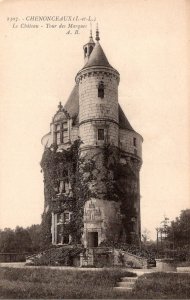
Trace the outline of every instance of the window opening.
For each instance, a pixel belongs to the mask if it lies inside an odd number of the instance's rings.
[[[64,215],[64,223],[69,223],[70,219],[70,213],[69,212],[65,212]]]
[[[100,98],[104,98],[104,83],[101,81],[98,86],[98,97]]]
[[[61,140],[61,134],[62,133],[58,132],[56,134],[56,140],[57,144],[60,144]]]
[[[104,129],[98,129],[98,140],[104,140]]]
[[[65,132],[68,132],[68,123],[66,120],[66,122],[58,124],[56,124],[55,129],[56,142],[58,145],[64,142],[64,138],[67,138],[68,137],[68,133]]]

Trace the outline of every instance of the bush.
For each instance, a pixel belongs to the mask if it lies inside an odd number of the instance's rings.
[[[84,250],[82,247],[78,246],[63,246],[61,247],[53,247],[38,254],[31,256],[27,258],[27,265],[44,266],[52,265],[53,266],[57,265],[72,266],[74,265],[74,258],[79,258],[80,252],[81,254]]]

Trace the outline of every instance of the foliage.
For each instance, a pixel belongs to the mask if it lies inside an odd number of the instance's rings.
[[[40,232],[40,225],[33,225],[25,229],[22,227],[17,226],[14,230],[9,228],[5,228],[5,229],[0,231],[0,252],[3,253],[26,253],[24,252],[32,253],[39,250],[40,248],[39,234]]]
[[[41,244],[41,226],[38,224],[34,224],[30,226],[25,229],[27,230],[31,240],[31,250],[32,252],[36,252],[39,251]]]
[[[159,256],[164,255],[170,256],[176,259],[181,261],[190,260],[190,209],[185,209],[187,210],[182,210],[179,217],[169,223],[169,219],[165,218],[160,228],[157,228],[158,233],[160,238],[160,240],[158,240],[158,244]]]
[[[189,245],[190,245],[190,209],[185,209],[187,210],[182,210],[179,217],[178,217],[173,221],[172,221],[170,226],[168,228],[168,234],[167,236],[168,240],[173,241],[173,238],[177,247],[185,247]]]
[[[73,246],[69,246],[55,247],[51,247],[48,249],[35,255],[28,257],[28,260],[27,265],[43,266],[46,265],[57,265],[72,266],[76,266],[75,264],[79,263],[79,256],[84,250],[81,246],[77,245]],[[75,262],[75,258],[76,260],[77,258],[77,263]]]
[[[138,199],[139,195],[138,188],[138,176],[126,165],[120,164],[120,153],[117,147],[109,145],[104,145],[102,149],[97,148],[81,153],[80,146],[82,142],[79,138],[71,145],[69,149],[60,151],[55,147],[45,149],[42,159],[41,165],[44,175],[45,207],[57,214],[67,210],[73,213],[70,220],[71,226],[67,226],[67,231],[72,237],[72,243],[80,243],[83,230],[83,214],[85,202],[91,198],[96,198],[119,202],[121,203],[121,212],[123,216],[123,228],[126,228],[128,241],[131,242],[129,232],[133,231],[131,219],[137,217],[137,212],[134,204]],[[44,245],[50,245],[51,241],[50,224],[49,217],[46,218],[47,211],[43,214],[42,227],[42,232]],[[63,193],[59,194],[58,191],[59,182],[63,179],[71,184],[72,195]],[[136,162],[131,161],[132,164]],[[49,227],[49,236],[48,234]]]
[[[113,248],[122,250],[130,253],[131,254],[136,255],[143,258],[153,258],[155,257],[154,252],[149,250],[145,247],[143,245],[139,246],[134,244],[133,245],[125,243],[115,243],[111,241],[105,241],[100,244],[101,247],[111,247]]]
[[[50,231],[51,225],[51,213],[49,210],[47,213],[43,213],[42,216],[41,228],[40,233],[40,243],[42,246],[42,248],[44,248],[48,247],[51,243],[51,229]]]
[[[9,228],[5,228],[5,229],[0,231],[0,252],[4,253],[7,252],[15,252],[15,251],[17,248],[17,243],[15,238],[15,234],[14,230],[13,230]]]
[[[53,147],[53,150],[49,148],[45,149],[41,162],[41,166],[43,170],[44,176],[45,206],[49,208],[48,212],[44,212],[42,216],[42,237],[43,245],[47,246],[51,244],[51,230],[50,232],[51,224],[51,211],[60,212],[64,210],[68,210],[73,212],[77,212],[77,206],[76,199],[75,195],[69,197],[63,194],[58,197],[56,197],[57,192],[57,188],[60,178],[66,178],[71,184],[73,192],[76,194],[76,178],[78,163],[78,152],[81,141],[77,139],[71,146],[68,150],[64,150],[60,152],[56,151],[56,147]],[[77,231],[80,231],[80,226],[77,227],[76,222],[72,222],[73,226],[70,229],[72,236],[78,237]],[[77,213],[73,213],[72,220],[77,219]],[[52,201],[54,198],[56,201]],[[80,216],[80,210],[79,213]]]

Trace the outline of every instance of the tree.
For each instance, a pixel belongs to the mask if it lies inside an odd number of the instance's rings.
[[[15,236],[16,248],[16,252],[22,253],[23,252],[30,252],[32,247],[32,241],[28,231],[25,229],[21,227],[17,226],[15,230]]]
[[[3,253],[33,253],[39,251],[41,246],[41,226],[39,225],[33,225],[25,229],[25,228],[17,226],[14,230],[9,228],[5,228],[4,230],[0,230],[0,252]]]
[[[150,240],[150,231],[146,228],[144,228],[142,232],[142,241],[145,245],[147,241]]]
[[[172,220],[171,224],[168,229],[168,240],[173,241],[175,245],[175,248],[188,248],[190,245],[190,209],[185,209],[187,210],[182,210],[179,217],[177,217],[173,222]]]
[[[36,252],[40,250],[41,246],[41,225],[37,224],[38,225],[35,224],[31,225],[32,226],[26,228],[30,236],[31,240],[31,248],[32,252]]]
[[[14,230],[13,230],[9,228],[6,228],[2,231],[1,229],[0,233],[0,252],[4,253],[7,252],[15,252],[16,248],[16,243]]]

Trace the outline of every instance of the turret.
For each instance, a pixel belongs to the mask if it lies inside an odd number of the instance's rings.
[[[83,142],[83,147],[88,146],[94,146],[101,145],[105,143],[114,144],[112,145],[118,146],[118,123],[119,119],[118,114],[118,95],[119,73],[109,63],[99,42],[99,31],[96,31],[96,44],[86,64],[78,73],[76,77],[76,82],[79,88],[79,134]]]
[[[92,36],[92,30],[91,28],[90,33],[89,42],[87,43],[83,46],[84,54],[84,62],[86,63],[88,60],[92,52],[95,45],[95,43]]]

